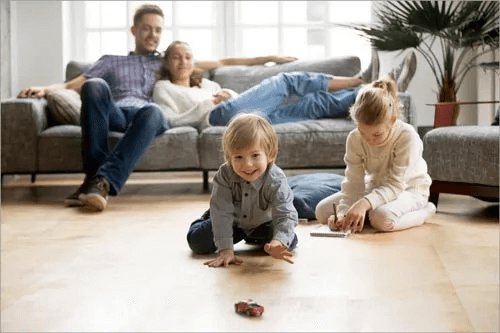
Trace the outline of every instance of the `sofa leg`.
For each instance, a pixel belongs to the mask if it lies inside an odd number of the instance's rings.
[[[31,181],[33,184],[36,180],[36,173],[32,173],[31,176]]]
[[[207,170],[203,170],[203,188],[204,190],[208,190],[209,188],[209,171]]]
[[[437,209],[439,197],[439,192],[430,192],[429,201],[435,205]]]

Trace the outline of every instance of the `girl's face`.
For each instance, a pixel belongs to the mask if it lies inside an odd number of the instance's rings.
[[[189,78],[194,70],[194,67],[191,48],[185,44],[176,44],[172,49],[168,58],[167,63],[168,69],[171,74],[173,82],[185,81],[189,82]]]
[[[262,148],[259,144],[254,144],[254,145],[240,149],[231,152],[231,164],[233,169],[236,174],[246,181],[251,182],[255,181],[264,174],[270,161],[268,160],[266,152]]]
[[[375,125],[358,124],[358,129],[364,141],[368,143],[370,146],[381,147],[387,143],[390,136],[391,130],[394,124],[396,119],[391,117],[381,124]]]

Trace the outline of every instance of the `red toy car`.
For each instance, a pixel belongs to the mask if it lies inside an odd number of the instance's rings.
[[[263,307],[255,302],[251,299],[245,299],[235,304],[235,311],[238,313],[243,313],[249,316],[261,316],[264,311],[264,307]]]

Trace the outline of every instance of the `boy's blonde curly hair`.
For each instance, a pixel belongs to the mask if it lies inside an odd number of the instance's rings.
[[[278,151],[278,139],[277,134],[274,128],[266,119],[259,115],[251,113],[243,113],[234,117],[229,124],[223,136],[223,149],[225,161],[231,165],[231,155],[234,151],[248,147],[258,143],[265,152],[270,165],[275,162]]]

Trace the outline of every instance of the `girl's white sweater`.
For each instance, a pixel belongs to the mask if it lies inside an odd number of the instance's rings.
[[[423,143],[413,126],[397,119],[390,134],[390,138],[386,145],[379,147],[373,147],[365,142],[357,128],[348,135],[344,160],[346,164],[345,178],[341,186],[341,198],[338,210],[339,214],[343,216],[354,203],[364,197],[369,201],[373,209],[394,200],[404,191],[414,192],[428,197],[431,179],[427,172],[427,165],[422,156],[423,148]]]

